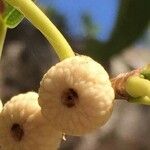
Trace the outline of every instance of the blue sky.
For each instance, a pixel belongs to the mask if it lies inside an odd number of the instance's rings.
[[[79,34],[81,33],[80,14],[84,12],[86,12],[90,13],[92,17],[94,22],[98,25],[100,29],[100,33],[98,34],[98,38],[100,38],[102,40],[106,40],[108,39],[112,29],[115,22],[116,17],[119,4],[119,0],[39,0],[39,3],[46,6],[50,5],[51,7],[55,7],[59,12],[65,15],[69,23],[69,25],[70,29],[73,34]]]

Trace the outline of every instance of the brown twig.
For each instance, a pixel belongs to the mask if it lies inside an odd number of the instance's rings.
[[[127,80],[130,76],[138,76],[140,73],[141,69],[137,69],[130,72],[124,73],[119,74],[117,77],[111,79],[112,87],[114,88],[115,92],[115,98],[118,99],[123,99],[128,100],[129,96],[130,97],[128,93],[126,92],[125,88],[125,84]]]
[[[0,13],[1,15],[4,11],[5,6],[3,1],[1,0],[0,1]]]

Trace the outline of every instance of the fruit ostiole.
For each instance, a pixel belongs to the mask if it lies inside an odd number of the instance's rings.
[[[6,150],[31,150],[36,148],[36,150],[49,150],[49,148],[52,150],[56,150],[59,146],[61,141],[62,133],[55,130],[48,124],[46,119],[45,119],[41,113],[41,109],[38,103],[38,93],[32,92],[26,92],[28,93],[23,93],[12,97],[3,107],[2,112],[0,109],[0,143],[1,149]]]
[[[106,123],[110,117],[112,112],[114,99],[114,91],[111,85],[108,74],[102,66],[91,58],[87,56],[74,56],[76,57],[71,57],[64,60],[58,63],[54,66],[50,68],[44,76],[41,82],[39,92],[39,104],[41,107],[42,114],[48,119],[52,127],[60,131],[61,131],[69,135],[80,136],[92,132]]]

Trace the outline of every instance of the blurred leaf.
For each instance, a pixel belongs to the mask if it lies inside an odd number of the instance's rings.
[[[4,23],[5,21],[6,26],[10,28],[14,28],[22,21],[24,17],[20,12],[10,5],[8,4],[6,4],[5,11],[3,15]]]
[[[92,18],[89,14],[85,13],[84,13],[81,18],[82,18],[82,22],[84,31],[86,37],[91,38],[96,38],[99,32],[99,29],[97,25],[93,22]]]
[[[108,41],[104,42],[99,41],[95,39],[86,39],[86,47],[85,49],[87,54],[94,58],[95,58],[96,56],[97,60],[101,60],[108,61],[112,56],[121,52],[127,47],[134,43],[134,42],[140,38],[148,26],[150,19],[150,0],[121,0],[120,7],[118,13],[118,15],[115,26],[114,27],[111,35]],[[95,45],[96,42],[96,47]]]
[[[131,45],[133,43],[140,38],[145,31],[148,26],[150,19],[150,0],[121,0],[121,3],[117,20],[116,24],[109,40],[106,45],[106,48],[105,55],[109,57],[115,54],[119,53],[127,47]]]

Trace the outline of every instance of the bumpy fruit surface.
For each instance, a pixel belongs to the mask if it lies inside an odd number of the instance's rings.
[[[44,76],[41,82],[41,85],[39,91],[39,103],[41,107],[41,110],[43,114],[49,121],[52,126],[56,129],[70,135],[82,135],[90,132],[96,129],[106,123],[111,114],[113,105],[114,95],[114,91],[111,85],[108,74],[101,65],[89,57],[85,56],[76,56],[74,57],[68,58],[57,64],[50,69]]]
[[[48,126],[47,122],[43,117],[41,113],[41,109],[39,105],[37,100],[38,98],[38,94],[33,92],[29,92],[25,94],[21,94],[17,96],[14,96],[10,101],[5,104],[3,109],[0,115],[0,145],[2,150],[55,150],[59,147],[61,137],[61,133],[55,130]]]

